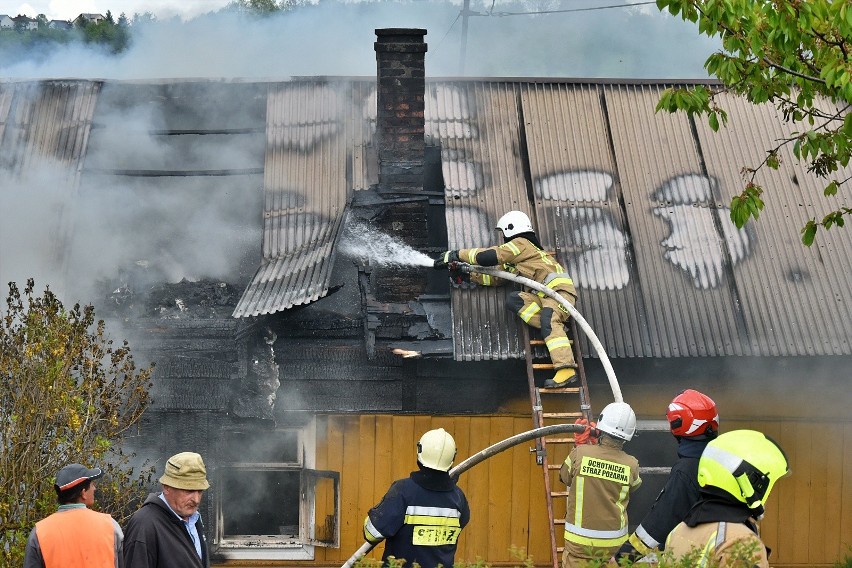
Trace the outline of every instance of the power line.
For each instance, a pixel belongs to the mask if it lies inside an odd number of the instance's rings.
[[[651,1],[640,2],[629,4],[624,4],[593,7],[556,10],[537,11],[525,12],[493,12],[493,2],[492,8],[488,13],[470,12],[471,16],[495,16],[499,17],[508,16],[536,15],[545,14],[564,13],[590,11],[638,6],[656,4],[653,0]]]

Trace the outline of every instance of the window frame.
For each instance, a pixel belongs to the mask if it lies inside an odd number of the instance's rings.
[[[297,457],[295,462],[236,462],[219,464],[216,473],[217,478],[214,507],[216,520],[214,532],[214,550],[229,560],[313,560],[315,556],[314,547],[339,547],[340,522],[340,472],[315,469],[316,437],[316,422],[314,418],[307,426],[300,428],[285,427],[257,433],[272,436],[286,432],[297,432]],[[239,535],[243,538],[226,538],[224,534],[224,520],[227,514],[223,492],[222,474],[224,470],[271,471],[288,471],[299,472],[299,509],[298,534],[288,538],[277,538],[273,535]],[[317,482],[331,481],[334,501],[332,540],[321,540],[316,537],[316,502]]]

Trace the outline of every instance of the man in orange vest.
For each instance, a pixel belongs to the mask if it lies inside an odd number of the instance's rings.
[[[94,504],[96,487],[95,480],[104,475],[100,468],[90,469],[75,463],[64,467],[57,473],[55,485],[59,507],[57,512],[38,522],[30,533],[25,554],[24,568],[119,568],[123,566],[122,544],[124,536],[119,525],[110,515],[93,511],[88,508]]]

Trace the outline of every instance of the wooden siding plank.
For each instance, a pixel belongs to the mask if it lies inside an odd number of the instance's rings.
[[[829,438],[825,436],[814,436],[810,429],[797,428],[797,444],[803,442],[803,434],[809,443],[810,451],[809,467],[810,471],[808,486],[809,490],[809,515],[807,547],[809,553],[808,560],[811,564],[825,563],[832,559],[826,545],[829,526],[827,515],[830,500],[833,496],[829,497],[828,478],[828,466],[827,461],[830,455]]]
[[[369,508],[378,503],[387,491],[394,480],[392,469],[394,439],[393,434],[393,416],[380,415],[375,418],[375,451],[373,489],[373,502],[362,513],[362,520],[367,515]],[[384,546],[380,544],[371,551],[369,557],[376,559],[381,559]]]
[[[842,501],[840,514],[839,531],[842,539],[841,544],[836,556],[838,561],[843,558],[844,554],[852,555],[852,423],[847,423],[843,429],[842,441],[839,445],[842,449],[840,456],[842,467],[841,479],[837,487],[836,494],[841,495]]]
[[[326,415],[318,415],[315,422],[316,432],[315,460],[316,468],[320,470],[330,470],[328,459],[329,450],[328,427],[328,421],[329,417]],[[315,548],[315,556],[317,560],[325,560],[329,554],[334,554],[334,551],[324,548]],[[324,506],[328,506],[327,502]]]
[[[782,428],[788,443],[780,441],[781,447],[796,448],[796,452],[792,457],[788,451],[788,458],[795,462],[791,464],[792,476],[784,481],[790,481],[794,489],[793,502],[794,509],[792,523],[792,533],[787,533],[793,543],[807,543],[809,534],[808,524],[809,520],[807,513],[811,505],[810,501],[811,483],[810,474],[813,461],[812,446],[812,432],[806,428],[797,428],[795,422],[784,423]],[[792,546],[791,555],[785,554],[785,561],[806,565],[809,565],[809,546]],[[792,520],[785,517],[786,522]]]
[[[513,449],[511,457],[511,494],[512,498],[510,502],[510,544],[517,549],[523,549],[523,556],[529,553],[529,538],[530,486],[531,466],[526,444],[520,444]],[[514,434],[528,430],[530,425],[529,418],[514,418],[512,421]],[[522,563],[523,558],[517,560]]]
[[[482,520],[471,516],[470,524],[462,532],[458,544],[456,562],[469,562],[475,560],[476,556],[473,551],[473,539],[471,535],[482,529]],[[459,461],[468,457],[473,453],[470,446],[470,429],[471,417],[453,417],[453,435],[457,445],[457,451],[460,457]],[[465,494],[470,505],[471,499],[471,481],[475,473],[475,469],[469,470],[459,477],[458,485]]]
[[[358,472],[358,475],[341,475],[341,491],[340,500],[341,512],[346,511],[351,512],[346,515],[341,514],[340,540],[339,559],[343,561],[364,543],[362,525],[359,519],[361,513],[358,509],[358,495],[362,486],[363,474],[360,463],[372,460],[366,456],[372,455],[364,452],[363,440],[359,437],[359,417],[350,415],[345,417],[340,421],[343,427],[342,466],[341,472]]]
[[[392,480],[407,478],[416,468],[416,444],[419,438],[414,436],[414,416],[394,416],[392,424],[392,437],[389,441],[392,445],[392,461],[391,466]]]
[[[511,452],[506,451],[498,454],[487,460],[489,473],[488,497],[489,535],[488,539],[487,558],[492,562],[511,561],[510,550],[511,545],[510,532],[510,518],[507,514],[507,505],[516,499],[512,489],[512,481],[513,473]],[[495,416],[489,420],[490,436],[489,445],[513,436],[511,418]]]
[[[490,518],[488,505],[490,478],[488,464],[480,464],[467,472],[468,477],[468,487],[466,494],[471,510],[471,524],[475,524],[476,530],[470,531],[466,536],[469,559],[485,558],[489,547],[490,531],[493,519]],[[469,437],[472,454],[490,446],[490,421],[484,417],[472,417],[470,424]]]
[[[344,465],[344,453],[343,449],[346,429],[345,417],[337,416],[329,416],[327,429],[328,443],[327,470],[345,472]],[[341,495],[341,503],[343,503],[343,495],[349,492],[351,481],[343,479],[350,476],[341,475],[340,487]],[[340,549],[327,549],[326,553],[329,559],[337,560],[344,552]],[[342,511],[348,509],[342,507],[341,518],[341,544],[343,541],[344,527],[348,521],[349,515],[343,515]],[[329,511],[333,510],[333,495],[327,494],[325,510]]]
[[[358,480],[359,488],[357,503],[357,513],[355,517],[358,524],[358,547],[364,542],[363,533],[363,523],[370,509],[377,503],[381,496],[375,486],[376,472],[376,465],[378,452],[377,445],[382,442],[377,440],[377,417],[372,415],[363,415],[359,417],[358,430],[358,444],[363,456],[360,469],[355,476]]]

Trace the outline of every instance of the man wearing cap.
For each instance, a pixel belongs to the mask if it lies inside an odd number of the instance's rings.
[[[119,525],[110,515],[93,511],[87,507],[94,505],[96,485],[94,481],[104,475],[100,468],[90,469],[76,463],[65,466],[57,473],[55,486],[59,507],[57,512],[38,522],[30,533],[25,554],[24,568],[119,568],[123,566],[122,547],[123,534]]]
[[[159,479],[163,492],[150,494],[140,509],[133,514],[126,528],[124,547],[124,559],[126,568],[209,568],[209,559],[203,524],[198,511],[203,491],[209,488],[204,462],[199,454],[191,452],[181,452],[167,459],[164,475]]]

